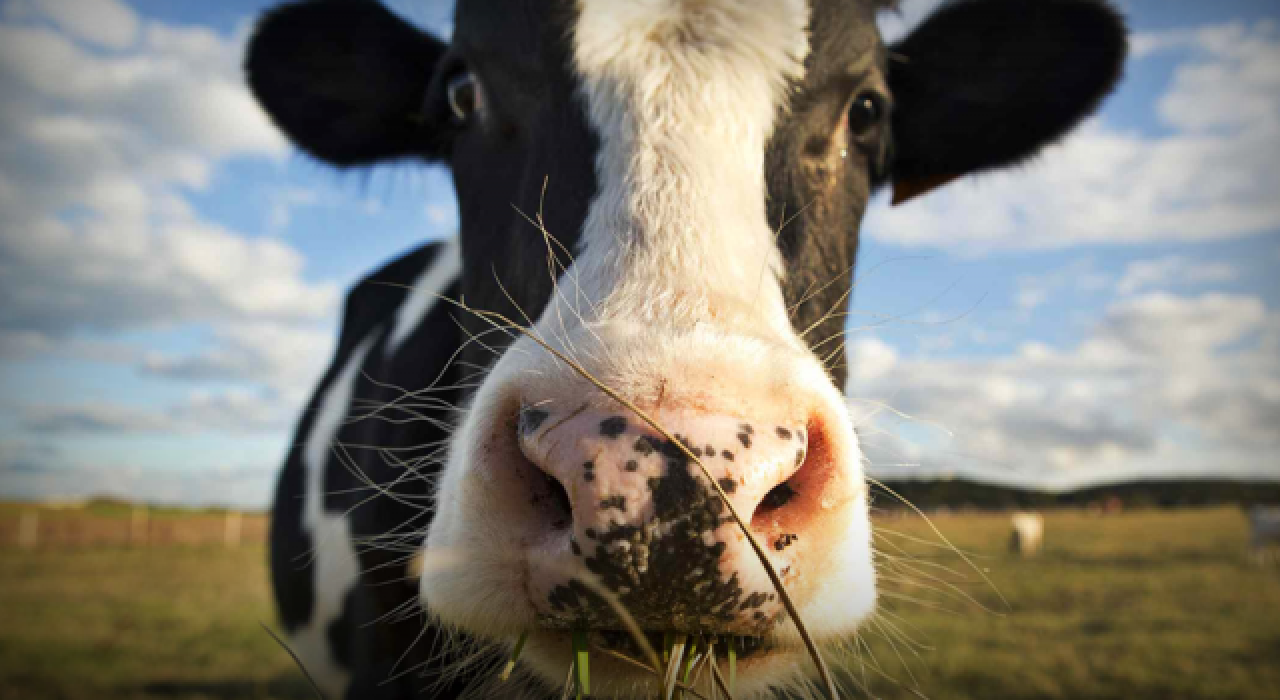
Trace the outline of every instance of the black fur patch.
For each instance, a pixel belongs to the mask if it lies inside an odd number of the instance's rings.
[[[623,416],[614,416],[601,421],[600,426],[600,435],[610,438],[616,438],[622,434],[626,429],[627,425],[627,419]]]

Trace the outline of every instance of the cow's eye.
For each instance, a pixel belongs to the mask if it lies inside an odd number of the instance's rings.
[[[477,80],[474,74],[469,71],[461,71],[448,80],[446,90],[448,103],[455,119],[460,123],[465,123],[469,122],[482,105],[482,94]]]
[[[864,136],[873,131],[881,122],[885,113],[885,103],[881,96],[873,92],[865,92],[858,95],[854,100],[850,108],[848,117],[850,129],[855,136]]]

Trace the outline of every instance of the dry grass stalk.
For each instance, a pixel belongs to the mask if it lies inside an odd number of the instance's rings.
[[[663,700],[673,700],[676,685],[679,681],[679,671],[686,649],[687,637],[679,636],[674,641],[671,647],[663,683],[664,689]]]
[[[641,670],[659,677],[663,676],[662,671],[646,665],[642,662],[614,650],[593,646],[593,650],[606,655],[633,666]],[[682,691],[700,700],[709,700],[707,697],[692,687],[678,681],[676,687]]]

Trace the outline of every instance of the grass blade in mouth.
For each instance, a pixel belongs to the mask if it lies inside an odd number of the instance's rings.
[[[573,641],[575,674],[578,690],[578,699],[590,694],[589,677],[589,653],[587,641],[587,633],[582,630],[575,630],[572,635]]]
[[[708,661],[711,671],[711,678],[708,685],[710,692],[710,696],[712,700],[718,700],[719,693],[717,691],[716,674],[717,658],[715,652],[715,644],[718,639],[712,638],[711,642],[708,646],[707,653]]]
[[[662,669],[648,666],[644,662],[632,658],[613,650],[596,646],[595,645],[594,650],[607,656],[611,657],[645,672],[662,678],[664,674]],[[676,687],[691,696],[700,700],[708,700],[704,695],[700,693],[695,689],[677,681]]]
[[[736,636],[731,635],[728,639],[728,648],[727,652],[728,660],[728,678],[727,683],[729,692],[732,693],[735,687],[737,662],[737,643]]]
[[[568,672],[564,682],[563,689],[560,700],[569,700],[573,695],[576,684],[574,681],[574,676],[576,668],[576,663],[571,662]]]
[[[698,640],[695,636],[689,644],[686,652],[686,656],[681,681],[683,684],[688,685],[693,668],[698,659]]]
[[[687,636],[677,636],[674,640],[670,650],[670,655],[664,680],[664,700],[673,700],[681,664],[685,651]]]
[[[514,669],[518,659],[528,638],[528,632],[524,632],[518,639],[512,651],[508,661],[500,676],[500,682],[506,682]]]
[[[720,692],[725,696],[726,700],[734,700],[732,689],[726,682],[716,664],[712,663],[710,668],[715,685],[719,688]]]

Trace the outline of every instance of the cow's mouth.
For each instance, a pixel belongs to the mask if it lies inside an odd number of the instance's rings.
[[[644,656],[639,644],[631,633],[621,630],[600,630],[591,632],[588,638],[590,643],[602,649],[616,652],[636,660],[642,660]],[[734,635],[717,637],[715,643],[717,654],[723,657],[732,644],[738,660],[767,653],[774,646],[767,639],[755,636]],[[661,632],[645,631],[645,637],[651,648],[660,653],[664,647],[664,642],[671,637]],[[697,646],[705,650],[705,642],[699,642]]]

